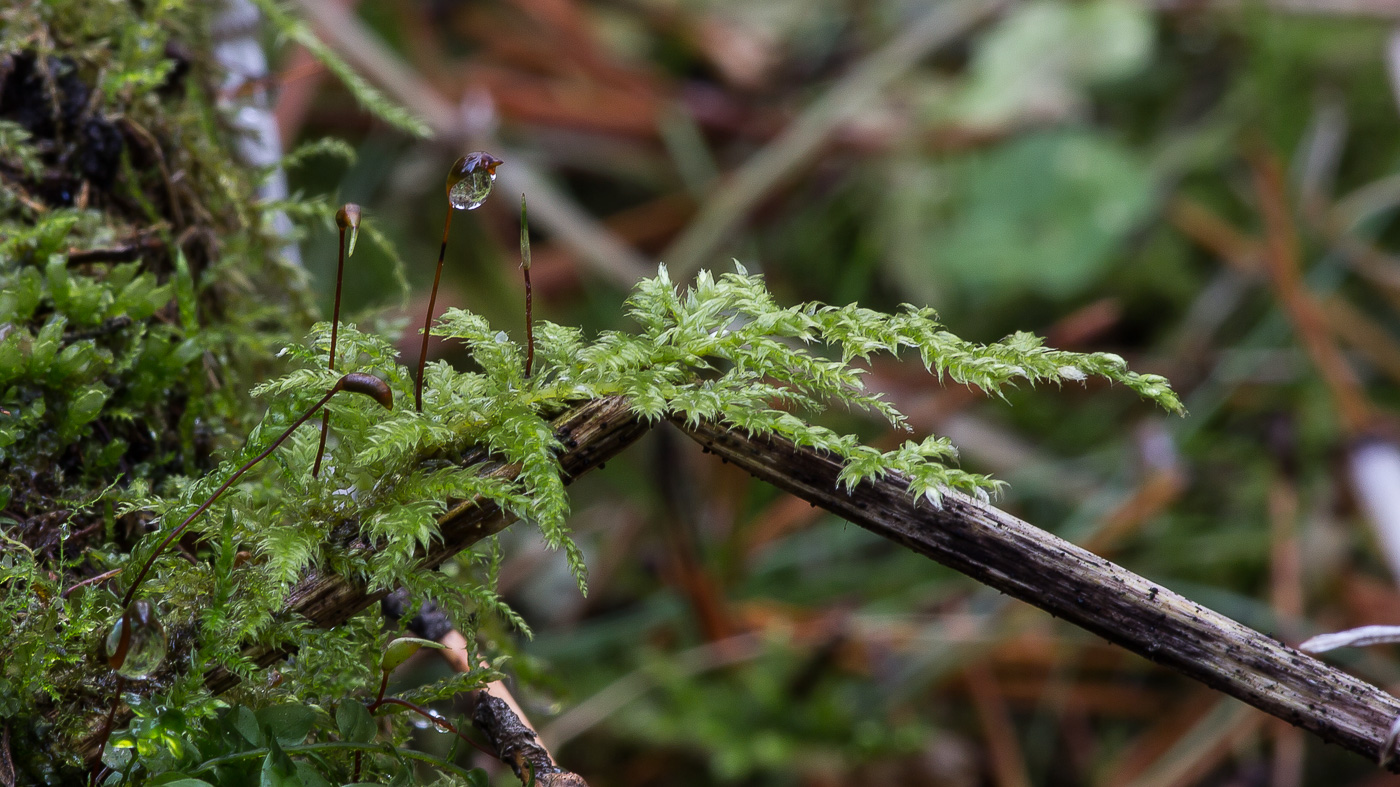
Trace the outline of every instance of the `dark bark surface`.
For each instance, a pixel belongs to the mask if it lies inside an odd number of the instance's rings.
[[[528,783],[532,774],[537,785],[544,787],[587,787],[586,781],[581,777],[556,766],[549,754],[537,741],[537,735],[519,719],[506,702],[497,697],[482,692],[473,715],[473,724],[488,737],[502,761],[507,762],[522,783]]]

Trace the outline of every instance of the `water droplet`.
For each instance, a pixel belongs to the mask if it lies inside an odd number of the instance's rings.
[[[466,155],[456,161],[448,173],[447,186],[449,202],[454,209],[465,210],[474,210],[484,203],[490,192],[496,176],[495,171],[502,161],[480,150]]]
[[[111,667],[124,677],[131,679],[145,679],[159,667],[167,652],[167,642],[165,633],[151,605],[145,601],[135,601],[126,609],[113,626],[105,641],[104,656]]]

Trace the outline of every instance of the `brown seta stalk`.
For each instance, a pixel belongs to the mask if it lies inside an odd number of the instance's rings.
[[[527,343],[527,353],[524,368],[524,376],[527,379],[531,377],[535,346],[533,330],[532,301],[532,290],[530,276],[531,259],[528,226],[527,210],[525,196],[522,192],[521,205],[521,230],[520,243],[525,292],[525,316]]]
[[[328,365],[329,370],[334,371],[337,347],[338,329],[344,267],[344,262],[346,257],[345,234],[348,227],[351,231],[351,236],[349,256],[353,256],[361,217],[360,205],[353,203],[346,203],[337,213],[335,218],[339,232],[338,264],[333,312],[332,329]],[[313,479],[318,477],[324,454],[329,426],[329,411],[323,411],[321,436],[312,472]]]
[[[128,607],[137,591],[158,558],[185,530],[193,520],[203,513],[239,478],[248,470],[268,456],[292,435],[295,430],[305,422],[339,392],[346,391],[368,396],[387,409],[392,410],[392,392],[384,381],[370,374],[353,372],[345,375],[318,401],[281,434],[276,440],[259,454],[238,469],[201,505],[164,538],[146,562],[123,598],[122,607]]]
[[[448,239],[452,215],[455,210],[473,210],[481,205],[489,194],[496,170],[502,161],[483,151],[478,151],[459,158],[451,168],[446,182],[449,206],[446,217],[428,309],[425,316],[415,392],[415,411],[422,413],[422,396],[429,337]]]

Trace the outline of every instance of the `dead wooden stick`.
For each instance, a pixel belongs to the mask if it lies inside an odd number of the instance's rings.
[[[408,595],[403,588],[382,599],[381,609],[387,618],[396,621],[408,616],[406,627],[414,636],[438,642],[443,645],[443,649],[433,651],[459,673],[467,673],[479,666],[489,666],[483,661],[474,661],[469,642],[463,634],[454,627],[449,617],[432,601],[424,601],[414,615],[405,605]],[[519,722],[533,734],[539,734],[503,680],[496,680],[478,691],[502,700]],[[553,762],[555,757],[537,737],[533,743]],[[488,732],[493,741],[496,736]],[[503,714],[495,714],[500,718],[504,718]]]
[[[528,784],[533,774],[534,783],[542,787],[588,787],[584,779],[555,765],[548,752],[538,740],[535,732],[521,720],[506,701],[495,695],[482,692],[479,696],[473,719],[474,726],[486,735],[496,749],[500,759],[508,764],[522,783]]]
[[[472,693],[476,702],[472,717],[473,725],[485,735],[495,750],[498,759],[507,764],[522,782],[528,784],[532,775],[540,787],[588,787],[583,778],[556,765],[553,755],[545,746],[523,711],[503,681],[495,681]],[[468,640],[452,624],[449,618],[432,602],[424,602],[406,624],[415,636],[439,642],[445,649],[434,651],[459,672],[470,672],[478,666],[488,666],[483,662],[474,663]],[[386,596],[381,605],[386,616],[395,621],[412,613],[403,605],[408,595],[401,590]]]
[[[1400,713],[1400,701],[1383,691],[1004,512],[959,493],[947,492],[939,509],[924,499],[912,500],[905,480],[894,476],[858,485],[850,494],[836,485],[841,461],[781,438],[757,438],[713,422],[691,426],[676,418],[674,423],[702,446],[757,477],[897,543],[1148,658],[1365,757],[1379,761],[1389,730]]]
[[[760,478],[859,525],[1148,658],[1375,761],[1379,759],[1392,723],[1400,713],[1400,701],[1375,687],[1206,608],[1001,511],[957,493],[947,493],[939,510],[924,500],[913,502],[901,478],[864,483],[848,494],[835,483],[842,466],[838,460],[779,438],[756,438],[721,425],[678,426],[704,447]],[[572,477],[614,456],[646,430],[621,397],[582,404],[554,422],[566,450],[560,456],[565,472]],[[321,626],[336,626],[383,596],[337,575],[308,576],[291,594],[285,614],[300,614]],[[475,500],[458,503],[440,519],[443,537],[421,561],[431,567],[509,524],[494,506]],[[238,678],[217,669],[206,675],[206,684],[217,693],[233,688]],[[248,652],[253,662],[266,666],[287,655],[277,648]],[[513,477],[518,468],[502,464],[486,472]],[[467,461],[486,461],[484,453]]]

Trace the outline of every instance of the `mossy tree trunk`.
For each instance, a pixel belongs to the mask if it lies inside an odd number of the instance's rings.
[[[75,711],[109,703],[115,686],[91,651],[95,633],[76,624],[53,591],[113,567],[152,527],[154,516],[144,509],[123,513],[111,503],[111,490],[163,492],[172,478],[207,472],[213,452],[241,442],[251,408],[246,392],[294,321],[306,318],[305,299],[297,268],[278,259],[256,188],[266,173],[245,166],[234,154],[236,135],[225,109],[240,96],[220,96],[224,75],[211,58],[214,3],[21,0],[0,12],[0,403],[0,465],[5,594],[30,596],[17,613],[28,623],[47,616],[60,647],[13,636],[18,619],[0,619],[0,723],[8,728],[16,769],[34,779],[53,779],[58,762],[92,716]],[[21,571],[32,560],[39,573]]]

